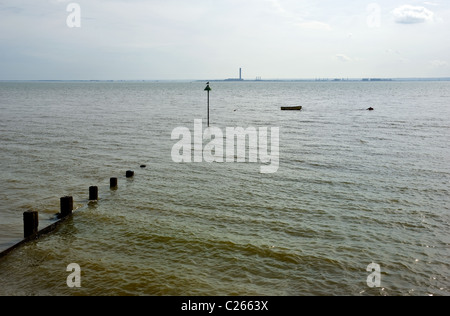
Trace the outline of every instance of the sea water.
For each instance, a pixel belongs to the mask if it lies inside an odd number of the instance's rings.
[[[279,129],[279,167],[275,173],[261,174],[261,163],[244,162],[176,163],[171,154],[176,142],[170,137],[176,128],[194,129],[194,120],[207,120],[207,101],[204,82],[1,82],[0,90],[0,252],[21,240],[23,232],[22,213],[30,208],[39,211],[41,228],[53,222],[59,210],[59,197],[73,195],[77,211],[53,233],[19,248],[0,260],[0,295],[450,295],[450,82],[212,82],[210,96],[211,125],[222,130],[230,127]],[[69,288],[67,267],[74,263],[81,268],[81,287]],[[88,202],[89,186],[99,186],[99,202]],[[367,282],[373,271],[367,268],[372,264],[380,268],[378,284]],[[119,177],[118,190],[109,189],[110,177]],[[303,111],[280,111],[281,106],[303,106]],[[135,178],[125,178],[126,170],[135,170]]]

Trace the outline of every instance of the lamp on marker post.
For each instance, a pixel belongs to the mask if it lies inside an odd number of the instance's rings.
[[[209,85],[209,82],[207,82],[207,87],[203,90],[206,91],[207,91],[207,110],[208,114],[207,115],[208,127],[210,127],[210,113],[209,115],[210,109],[209,111],[210,106],[209,95],[210,91],[212,90]]]

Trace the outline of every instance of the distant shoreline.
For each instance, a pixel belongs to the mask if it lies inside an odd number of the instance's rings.
[[[0,80],[0,83],[15,82],[50,82],[54,83],[61,82],[61,83],[66,82],[95,83],[127,83],[125,82],[134,83],[144,82],[151,83],[160,83],[193,82],[228,82],[235,83],[258,82],[419,82],[442,81],[450,81],[450,77],[442,77],[440,78],[348,78],[335,78],[331,79],[327,78],[307,79],[259,79],[249,80],[241,79],[243,80],[223,79],[206,79],[198,80],[200,79],[160,80],[85,80]]]
[[[230,79],[222,80],[197,80],[197,82],[209,81],[212,82],[390,82],[413,81],[450,81],[450,77],[446,77],[444,78],[372,78],[350,79],[338,79],[340,78],[332,79],[269,79],[247,80],[228,80]]]

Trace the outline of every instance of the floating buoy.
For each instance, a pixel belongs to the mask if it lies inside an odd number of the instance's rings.
[[[134,171],[128,170],[126,173],[126,177],[129,178],[135,177],[134,176]]]
[[[366,110],[370,111],[374,111],[374,109],[375,108],[371,107]]]
[[[140,168],[146,168],[148,166],[144,165],[141,165]]]

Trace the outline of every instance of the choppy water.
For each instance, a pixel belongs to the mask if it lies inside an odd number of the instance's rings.
[[[41,227],[51,222],[58,210],[60,197],[73,194],[78,211],[54,233],[18,249],[0,261],[0,295],[404,295],[450,295],[450,119],[450,82],[306,83],[215,83],[211,94],[212,122],[216,127],[280,127],[280,168],[276,174],[260,174],[260,164],[247,163],[177,164],[172,161],[172,129],[182,126],[194,130],[194,119],[206,119],[206,96],[203,83],[0,83],[0,249],[5,249],[22,237],[22,212],[32,208],[40,211]],[[68,289],[66,267],[71,263],[80,264],[82,271],[82,288]],[[373,262],[381,265],[381,288],[368,288],[366,267]],[[99,185],[101,201],[88,204],[88,187]],[[280,112],[280,105],[304,105],[303,112]],[[119,189],[109,190],[109,177],[119,176]],[[136,170],[135,179],[125,179],[127,169]],[[365,111],[371,105],[375,112]]]

